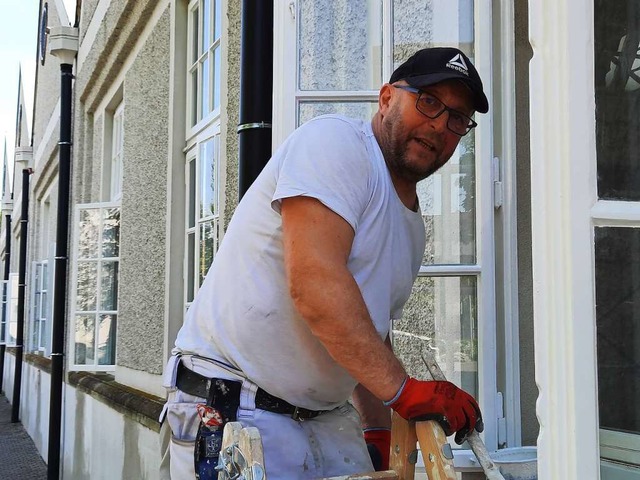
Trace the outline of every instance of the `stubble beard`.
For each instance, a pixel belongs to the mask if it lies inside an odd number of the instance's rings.
[[[404,125],[400,113],[397,109],[392,109],[383,120],[383,130],[382,141],[380,146],[386,163],[390,171],[397,176],[411,182],[416,183],[428,177],[437,171],[442,165],[439,161],[435,161],[424,167],[422,167],[408,157],[409,144],[409,140],[402,140],[404,132]]]

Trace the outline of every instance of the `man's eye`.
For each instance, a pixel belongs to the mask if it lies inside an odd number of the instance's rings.
[[[459,125],[466,125],[468,122],[466,118],[461,114],[454,111],[450,111],[450,115],[451,121],[452,121]]]
[[[439,106],[440,102],[438,99],[432,96],[423,93],[422,100],[424,104],[432,107],[435,106]]]

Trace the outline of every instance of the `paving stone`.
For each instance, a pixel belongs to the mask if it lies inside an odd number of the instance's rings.
[[[35,446],[31,438],[27,433],[21,423],[11,423],[11,414],[12,408],[5,395],[0,395],[0,480],[47,480],[47,467]]]

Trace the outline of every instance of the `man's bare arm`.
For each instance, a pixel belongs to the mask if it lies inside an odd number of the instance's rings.
[[[340,364],[365,388],[378,399],[389,400],[396,394],[406,376],[406,372],[394,354],[387,348],[374,327],[358,285],[346,266],[354,237],[353,229],[344,219],[315,199],[307,197],[293,197],[282,200],[283,237],[285,264],[289,289],[296,307],[309,326],[312,332],[325,347],[330,355]]]

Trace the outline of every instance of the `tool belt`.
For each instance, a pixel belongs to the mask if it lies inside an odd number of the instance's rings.
[[[226,403],[225,399],[239,406],[239,401],[242,383],[238,381],[214,378],[209,378],[189,369],[180,362],[177,367],[176,386],[179,390],[188,394],[203,398],[209,398],[213,395],[220,402]],[[294,420],[305,420],[314,418],[329,410],[311,410],[292,405],[284,400],[270,394],[258,387],[255,397],[255,407],[267,411],[291,416]]]

